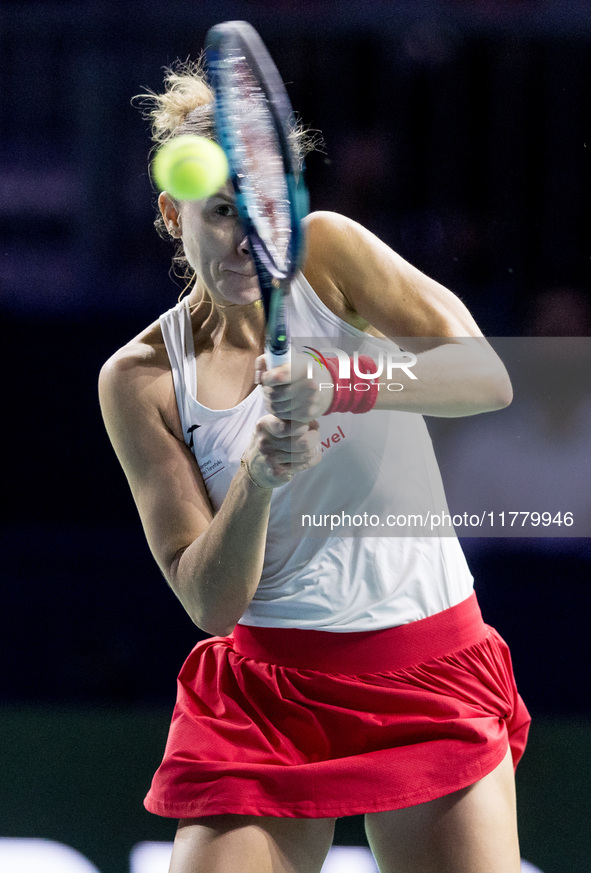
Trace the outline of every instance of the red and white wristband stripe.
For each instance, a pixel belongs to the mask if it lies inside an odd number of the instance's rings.
[[[372,358],[366,355],[362,355],[357,358],[357,369],[361,375],[356,370],[351,359],[351,377],[339,379],[339,366],[337,358],[331,357],[326,359],[326,364],[330,373],[334,387],[333,399],[329,408],[324,414],[350,412],[357,414],[369,412],[376,404],[379,386],[374,374],[363,378],[363,374],[375,373],[376,365]]]

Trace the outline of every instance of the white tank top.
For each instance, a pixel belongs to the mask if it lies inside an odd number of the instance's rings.
[[[339,632],[375,630],[400,625],[435,614],[468,598],[474,583],[456,536],[382,536],[384,519],[398,513],[441,511],[447,508],[439,471],[426,425],[420,414],[372,410],[368,415],[334,414],[320,418],[320,434],[323,456],[320,464],[273,491],[263,570],[259,586],[240,623],[244,625],[303,628]],[[260,387],[255,388],[237,407],[215,411],[198,403],[195,353],[188,302],[186,298],[159,318],[170,363],[184,437],[199,465],[214,512],[219,510],[258,419],[266,413]],[[323,304],[302,274],[297,274],[288,303],[291,338],[332,338],[341,349],[345,341],[380,343],[339,319]],[[330,529],[322,519],[337,512],[349,526]],[[355,525],[368,511],[378,526]]]

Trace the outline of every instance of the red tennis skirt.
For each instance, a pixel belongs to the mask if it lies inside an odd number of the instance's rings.
[[[508,647],[495,630],[484,624],[474,595],[460,604],[428,618],[391,629],[351,633],[237,626],[231,637],[214,637],[199,643],[185,662],[178,679],[178,695],[164,757],[145,802],[146,809],[163,817],[188,818],[225,813],[290,817],[338,817],[407,807],[449,794],[481,779],[501,762],[510,746],[515,766],[524,751],[531,718],[516,689]]]

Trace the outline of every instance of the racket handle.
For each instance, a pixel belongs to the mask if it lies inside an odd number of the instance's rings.
[[[267,369],[272,369],[290,361],[289,351],[289,347],[287,347],[279,353],[274,352],[269,349],[266,350],[265,354],[265,358]]]
[[[266,360],[267,368],[271,369],[290,361],[290,345],[287,312],[285,302],[285,292],[277,280],[272,280],[272,292],[270,296],[268,326],[266,349]]]

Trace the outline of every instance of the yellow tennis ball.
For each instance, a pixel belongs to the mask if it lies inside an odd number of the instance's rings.
[[[216,143],[206,138],[189,134],[170,139],[158,150],[153,163],[153,176],[160,189],[168,191],[172,197],[181,200],[199,200],[209,197],[222,187],[227,180],[229,173],[228,161],[222,148]]]

